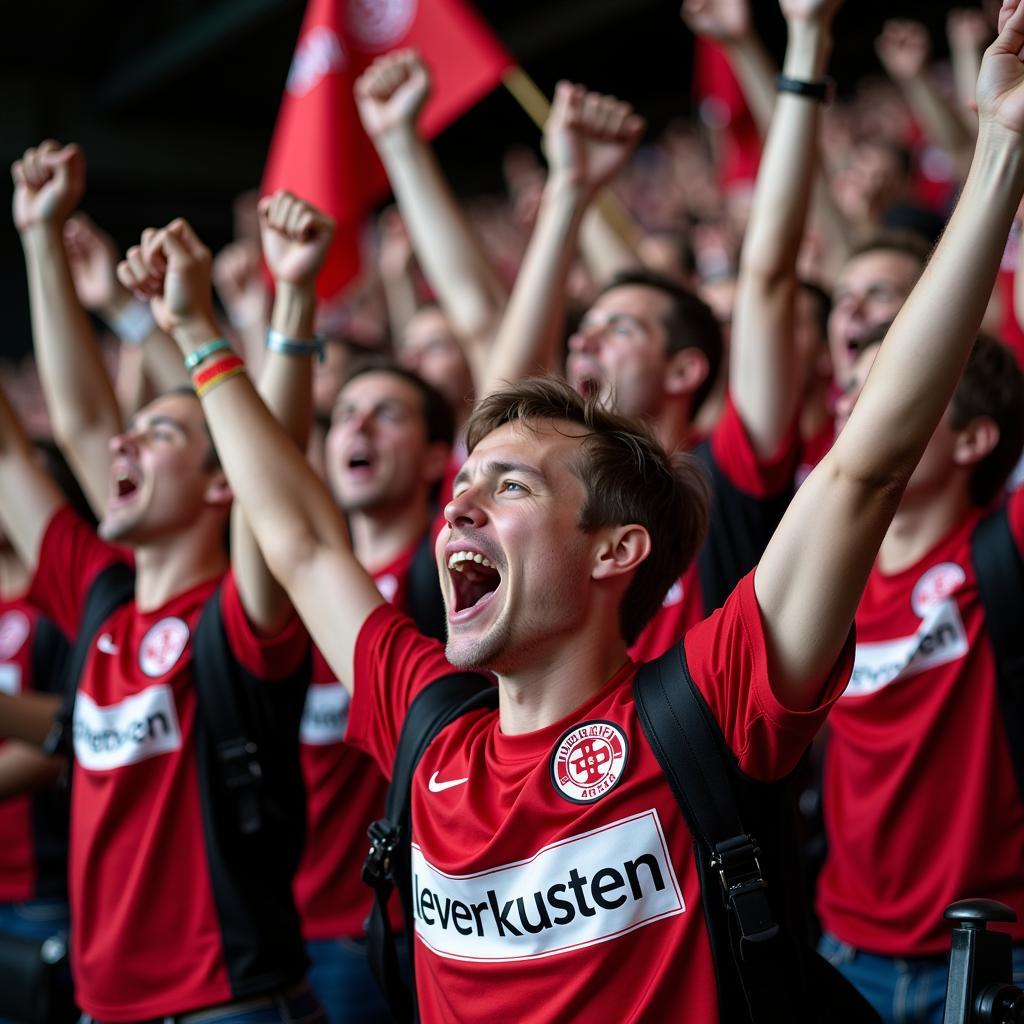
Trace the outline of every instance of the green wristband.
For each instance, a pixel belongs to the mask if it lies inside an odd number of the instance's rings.
[[[192,353],[185,357],[184,364],[186,371],[191,372],[201,363],[210,356],[218,352],[225,350],[230,350],[231,347],[227,340],[221,337],[213,340],[203,345]]]

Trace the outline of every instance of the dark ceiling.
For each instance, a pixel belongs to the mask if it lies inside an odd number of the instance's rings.
[[[88,153],[89,185],[85,208],[125,246],[145,227],[182,213],[193,220],[204,239],[216,248],[231,238],[231,197],[257,184],[304,7],[303,0],[45,0],[19,5],[3,3],[7,31],[0,43],[0,155],[8,165],[27,147],[46,137],[80,142]],[[524,67],[548,93],[559,76],[629,98],[656,129],[688,108],[692,41],[678,19],[678,3],[661,0],[478,0],[477,7]],[[438,139],[442,162],[461,190],[474,192],[499,188],[499,154],[510,141],[535,143],[536,131],[508,95],[498,90]],[[885,17],[904,15],[929,20],[939,34],[950,0],[851,0],[838,18],[832,71],[841,86],[876,68],[871,43]],[[28,342],[22,264],[15,233],[8,219],[0,231],[0,295],[6,328],[0,344],[0,357],[20,354]],[[774,1],[753,0],[759,27],[777,53],[783,41],[782,21]]]

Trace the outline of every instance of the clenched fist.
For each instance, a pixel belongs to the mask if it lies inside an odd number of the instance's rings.
[[[334,221],[315,207],[284,190],[261,199],[258,205],[258,216],[263,254],[272,275],[277,283],[312,288],[322,266],[334,234]]]
[[[631,105],[608,96],[586,91],[584,87],[563,81],[558,84],[552,109],[544,130],[544,146],[551,174],[589,192],[595,192],[613,178],[623,167],[642,136],[645,126],[643,118],[635,114]]]
[[[12,165],[12,177],[14,182],[13,215],[15,225],[20,232],[42,224],[61,225],[70,215],[81,199],[85,185],[85,158],[80,148],[73,143],[62,147],[51,139],[28,151]]]
[[[417,52],[410,50],[398,50],[379,58],[360,76],[355,85],[355,99],[366,132],[376,141],[396,130],[414,130],[417,118],[430,92],[429,75]]]
[[[211,254],[187,222],[178,218],[162,229],[147,229],[143,233],[140,245],[132,247],[118,267],[118,277],[122,284],[143,300],[149,301],[153,315],[160,328],[180,342],[184,339],[199,337],[204,339],[217,334],[213,313],[211,282]]]

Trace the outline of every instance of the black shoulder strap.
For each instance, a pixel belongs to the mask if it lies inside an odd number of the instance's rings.
[[[78,631],[67,659],[63,688],[64,698],[44,747],[48,754],[71,754],[71,726],[78,686],[91,647],[98,631],[113,611],[130,600],[134,593],[135,575],[133,570],[124,563],[116,562],[100,572],[89,588]]]
[[[757,840],[744,830],[731,782],[724,741],[686,666],[683,644],[679,643],[658,659],[641,667],[634,684],[634,696],[642,726],[693,834],[696,848],[702,846],[710,869],[701,879],[706,909],[712,904],[708,887],[719,881],[729,919],[730,947],[753,1023],[797,1020],[785,982],[785,971],[772,969],[779,927],[774,919],[761,872]]]
[[[1001,710],[1019,790],[1024,800],[1024,629],[1021,624],[1024,613],[1024,564],[1009,525],[1007,507],[1003,505],[999,510],[982,520],[974,530],[971,541],[972,559],[981,599],[984,607],[986,628],[993,645],[996,661]]]
[[[433,538],[429,530],[415,550],[409,571],[406,609],[421,634],[444,641],[447,636],[445,612],[434,552]]]
[[[393,889],[397,887],[401,896],[406,929],[406,940],[412,949],[413,921],[410,890],[411,788],[413,773],[427,747],[443,728],[462,715],[474,709],[497,706],[497,690],[492,680],[479,674],[454,673],[437,679],[422,691],[408,708],[396,749],[392,774],[385,805],[385,817],[373,823],[368,831],[371,847],[363,868],[362,879],[374,889],[375,897],[367,927],[368,953],[371,967],[397,1021],[410,1022],[417,1020],[415,998],[400,973],[395,937],[388,912],[388,903]]]
[[[244,835],[255,835],[261,830],[263,823],[260,797],[262,773],[257,742],[246,735],[235,690],[235,674],[226,643],[221,641],[222,627],[220,608],[220,587],[205,604],[196,628],[193,645],[194,684],[204,727],[216,752],[222,778],[233,804],[239,830]]]

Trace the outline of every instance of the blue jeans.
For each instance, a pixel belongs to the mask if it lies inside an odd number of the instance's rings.
[[[948,973],[948,956],[905,958],[882,956],[865,952],[843,942],[832,935],[824,934],[817,949],[861,992],[887,1024],[942,1024]],[[1013,947],[1014,984],[1024,985],[1024,945],[1018,944]]]
[[[265,1024],[326,1024],[326,1016],[310,986],[305,983],[288,992],[271,996],[242,1000],[235,1003],[158,1019],[164,1024]],[[100,1024],[95,1018],[83,1013],[79,1024]]]
[[[331,939],[307,940],[307,953],[311,961],[308,979],[324,1007],[330,1024],[390,1024],[392,1018],[386,1001],[374,977],[369,964],[365,942],[343,938]],[[404,943],[399,942],[399,956],[403,961]]]
[[[69,932],[69,914],[67,901],[53,899],[42,899],[24,903],[0,903],[0,933],[35,939],[42,941],[59,934],[66,940]]]

